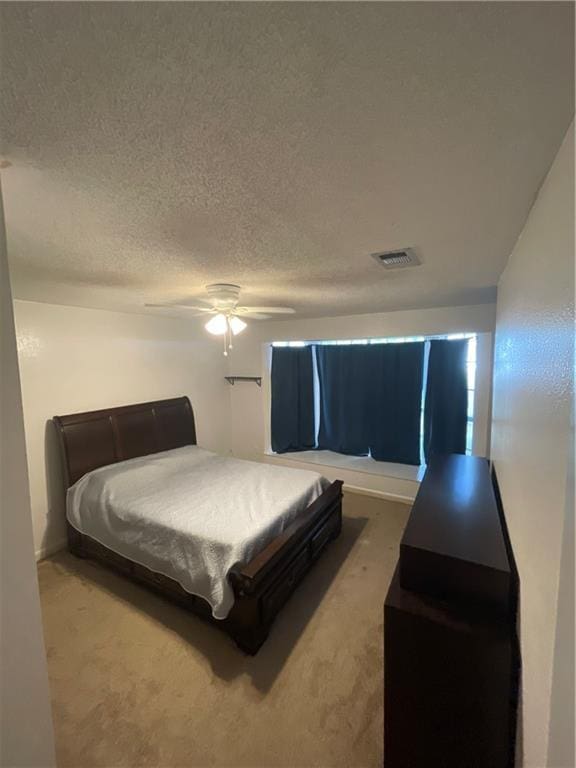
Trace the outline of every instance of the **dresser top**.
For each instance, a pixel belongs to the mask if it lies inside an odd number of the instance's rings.
[[[431,459],[418,493],[402,539],[401,546],[426,551],[508,573],[510,569],[504,538],[487,460],[482,458],[453,454],[435,456]]]

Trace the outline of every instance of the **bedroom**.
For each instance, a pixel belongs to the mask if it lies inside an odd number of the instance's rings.
[[[514,743],[519,766],[568,765],[573,732],[564,669],[574,669],[569,630],[572,417],[574,11],[572,3],[22,3],[1,4],[1,176],[3,201],[2,576],[2,765],[373,766],[383,761],[383,607],[408,518],[433,450],[488,458],[495,469],[520,580],[521,703]],[[93,559],[69,551],[66,487],[116,461],[182,450],[218,461],[250,460],[259,467],[253,486],[224,473],[218,501],[241,529],[259,493],[275,502],[296,493],[296,478],[325,478],[297,508],[284,501],[257,545],[245,547],[235,585],[231,549],[223,576],[207,590],[186,582],[149,560],[138,564],[181,585],[176,600],[223,590],[236,607],[229,633],[254,656],[244,654],[223,631]],[[172,416],[161,422],[162,407],[110,413],[109,409],[184,397]],[[435,368],[441,349],[460,354],[465,378]],[[405,251],[407,265],[389,264],[374,256]],[[134,564],[139,557],[109,540],[107,548]],[[255,594],[264,618],[254,624],[250,606]],[[439,396],[450,406],[439,418],[432,407]],[[90,429],[95,423],[108,425],[99,443]],[[109,475],[113,495],[124,480]],[[136,536],[157,538],[148,524]],[[286,486],[263,486],[265,475]],[[433,448],[440,433],[449,447]]]

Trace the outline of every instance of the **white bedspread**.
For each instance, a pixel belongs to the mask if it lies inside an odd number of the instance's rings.
[[[181,448],[131,460],[100,468],[85,475],[67,493],[67,517],[73,527],[127,558],[176,580],[186,591],[202,597],[210,604],[214,618],[225,619],[233,604],[234,596],[227,579],[228,570],[237,562],[247,562],[288,526],[295,516],[317,498],[329,484],[325,478],[314,472],[222,457],[195,446]]]

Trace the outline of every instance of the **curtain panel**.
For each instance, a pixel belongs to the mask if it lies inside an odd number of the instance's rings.
[[[453,453],[464,454],[466,449],[467,410],[468,404],[467,379],[467,361],[468,339],[462,340],[434,340],[430,342],[424,417],[424,450],[426,463],[434,453],[448,454]]]
[[[424,359],[424,342],[406,342],[375,345],[370,348],[374,350],[372,368],[372,385],[369,402],[370,406],[370,448],[372,456],[375,460],[415,465],[420,465],[420,448],[421,414]]]
[[[320,397],[320,421],[318,441],[318,448],[356,456],[368,455],[370,447],[369,427],[370,423],[369,395],[371,373],[373,365],[368,346],[364,345],[337,346],[327,345],[317,345],[316,352]]]
[[[360,456],[371,454],[376,460],[420,465],[420,427],[424,350],[423,342],[408,342],[395,344],[325,346],[317,345],[316,350],[320,397],[320,423],[318,447],[341,453]]]
[[[313,363],[313,347],[272,347],[271,385],[271,444],[273,452],[282,453],[293,451],[311,450],[315,448],[314,384]]]

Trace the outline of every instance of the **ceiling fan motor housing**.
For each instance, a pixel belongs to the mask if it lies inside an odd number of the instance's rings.
[[[211,301],[216,309],[226,311],[232,310],[238,305],[240,291],[240,287],[233,284],[212,284],[205,287]]]

